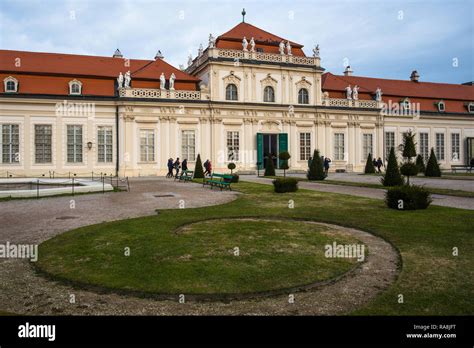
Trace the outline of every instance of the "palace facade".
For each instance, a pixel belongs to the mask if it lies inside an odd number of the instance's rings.
[[[198,153],[203,161],[210,158],[216,171],[226,170],[228,162],[235,162],[240,173],[256,172],[257,167],[262,168],[270,155],[289,150],[291,171],[306,171],[308,159],[316,148],[323,155],[332,159],[332,170],[363,171],[368,154],[385,159],[391,147],[399,146],[404,132],[411,130],[416,133],[418,151],[426,160],[432,147],[442,167],[467,163],[474,155],[474,88],[472,83],[463,85],[421,82],[417,72],[413,72],[408,80],[393,80],[354,76],[349,66],[342,76],[329,73],[321,66],[319,47],[314,47],[312,56],[306,56],[301,45],[243,22],[216,38],[210,36],[208,48],[199,48],[198,56],[189,60],[187,68],[178,69],[166,63],[160,53],[152,60],[126,59],[118,49],[112,57],[107,57],[0,50],[0,78],[3,83],[0,89],[0,177],[7,174],[37,176],[53,171],[58,175],[73,173],[80,175],[92,172],[131,176],[164,175],[168,158],[187,158],[191,169]]]

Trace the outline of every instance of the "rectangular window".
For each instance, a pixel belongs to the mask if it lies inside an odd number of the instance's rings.
[[[308,161],[311,156],[311,133],[300,133],[300,160]]]
[[[187,159],[189,161],[195,161],[195,131],[193,130],[183,130],[182,133],[182,149],[181,153],[183,159]]]
[[[52,163],[52,125],[35,125],[35,163]]]
[[[140,132],[140,162],[153,162],[155,159],[155,137],[154,130],[150,129],[141,129]]]
[[[454,161],[459,161],[460,159],[460,134],[458,133],[452,133],[451,136],[451,159]]]
[[[362,159],[365,161],[370,153],[371,153],[373,158],[373,135],[371,134],[363,134],[363,146]]]
[[[19,163],[19,125],[15,124],[4,124],[0,126],[0,139],[2,155],[1,157],[2,163]]]
[[[344,144],[344,134],[342,133],[335,133],[334,136],[334,156],[335,160],[344,160],[344,151],[345,153]]]
[[[83,159],[83,133],[81,125],[67,125],[67,163],[81,163]]]
[[[227,134],[227,160],[230,161],[239,161],[239,132],[237,131],[228,131]]]
[[[436,133],[436,148],[435,148],[437,160],[439,160],[440,161],[445,159],[445,138],[444,133]]]
[[[395,148],[395,133],[393,132],[385,132],[385,158],[388,159],[391,149],[391,148]]]
[[[112,131],[112,127],[108,126],[99,126],[98,129],[98,162],[105,163],[109,163],[113,161],[113,144]]]
[[[419,133],[419,152],[423,159],[425,163],[428,161],[429,157],[429,134],[427,133]]]

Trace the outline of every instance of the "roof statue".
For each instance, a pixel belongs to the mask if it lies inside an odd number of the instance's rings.
[[[319,44],[317,44],[313,49],[313,57],[320,57],[320,51]]]
[[[130,88],[131,79],[131,75],[130,71],[128,71],[125,73],[124,80],[124,87],[126,88]]]
[[[255,41],[253,36],[250,41],[250,48],[251,46],[250,51],[251,52],[255,52]]]
[[[349,85],[345,88],[346,94],[346,98],[350,100],[351,98],[352,100],[352,90],[350,85]]]
[[[117,79],[118,85],[119,86],[116,88],[120,89],[118,88],[123,88],[124,78],[123,74],[122,73],[121,71]]]
[[[284,55],[285,47],[285,45],[284,41],[281,41],[279,45],[279,53],[282,55]]]
[[[353,88],[352,95],[352,99],[357,100],[358,100],[358,96],[359,86],[357,85],[356,84]]]
[[[292,48],[291,45],[289,41],[288,40],[286,45],[287,53],[290,57],[292,54],[292,50],[291,52]]]
[[[165,90],[166,83],[166,79],[164,73],[161,73],[160,78],[160,88],[161,90]]]
[[[242,41],[243,52],[244,51],[248,51],[248,42],[245,36],[244,37]]]
[[[170,90],[174,90],[175,89],[174,87],[174,83],[176,79],[176,77],[174,73],[172,73],[169,79],[169,88]]]

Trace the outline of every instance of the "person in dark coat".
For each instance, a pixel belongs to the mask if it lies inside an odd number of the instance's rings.
[[[182,169],[181,173],[184,174],[184,172],[188,170],[187,163],[187,159],[184,159],[181,165],[181,169]]]
[[[165,176],[168,178],[172,178],[173,176],[173,170],[174,166],[173,163],[173,159],[171,158],[169,158],[167,163],[168,171],[167,175]]]
[[[203,165],[205,169],[204,176],[207,176],[205,175],[210,174],[209,167],[209,163],[211,162],[207,159],[204,163]]]
[[[324,165],[325,175],[328,176],[328,173],[331,161],[328,157],[324,158],[324,163],[323,161]]]
[[[173,165],[175,170],[176,170],[176,177],[177,177],[179,173],[180,163],[179,156],[174,163]]]
[[[380,157],[377,159],[376,166],[377,168],[379,173],[381,173],[381,167],[383,166],[383,162],[381,158]]]

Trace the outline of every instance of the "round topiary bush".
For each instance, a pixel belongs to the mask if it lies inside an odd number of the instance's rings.
[[[404,185],[390,188],[386,191],[385,201],[388,207],[393,209],[402,210],[410,210],[425,209],[429,206],[432,201],[430,194],[427,190],[420,186],[411,185]]]
[[[236,167],[235,163],[232,163],[232,162],[227,165],[227,166],[230,171],[231,169],[231,173],[232,175],[233,171]]]
[[[274,192],[279,193],[292,192],[296,192],[298,189],[298,181],[294,178],[280,178],[273,180],[274,190]]]

